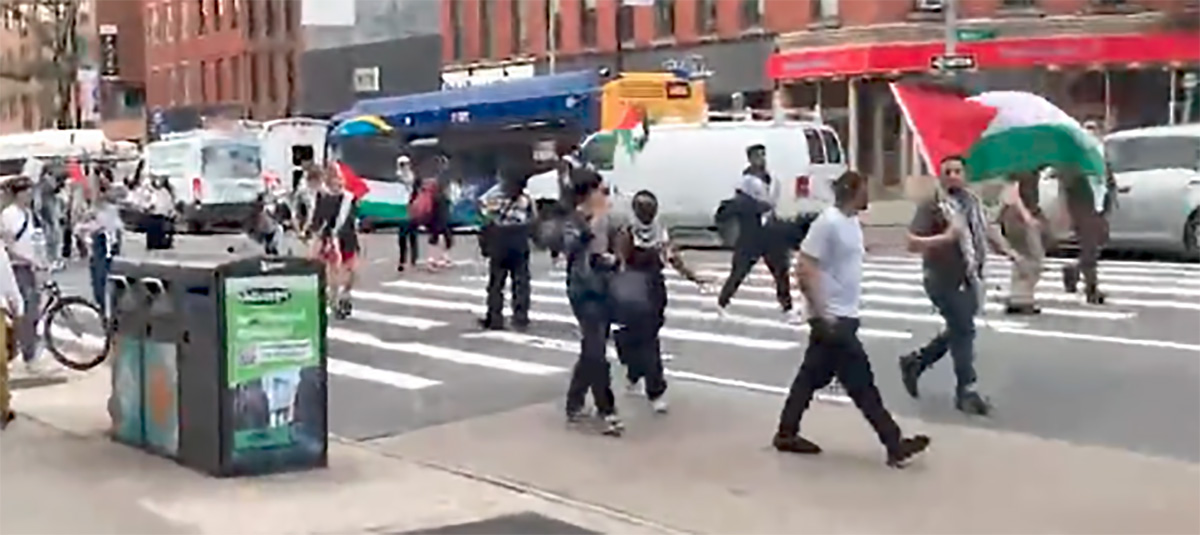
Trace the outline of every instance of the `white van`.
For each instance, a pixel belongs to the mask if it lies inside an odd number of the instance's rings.
[[[292,192],[302,181],[304,164],[311,162],[322,167],[325,163],[325,148],[329,125],[328,121],[301,117],[294,117],[263,122],[259,134],[262,147],[263,174],[280,192]]]
[[[795,120],[757,120],[744,116],[723,116],[725,121],[712,120],[702,124],[663,124],[651,126],[644,148],[638,153],[614,145],[612,136],[594,136],[581,147],[582,158],[601,172],[614,194],[614,202],[626,206],[637,191],[650,190],[658,197],[662,221],[674,230],[716,230],[714,214],[722,202],[732,197],[747,165],[746,148],[759,143],[766,148],[768,168],[778,193],[777,213],[781,218],[794,219],[818,213],[833,202],[832,182],[847,169],[841,145],[835,130],[817,121]],[[530,180],[529,192],[536,200],[557,199],[558,191],[555,172],[534,175]],[[599,142],[610,146],[595,146]]]
[[[178,222],[190,232],[205,230],[215,226],[239,224],[249,216],[253,202],[265,189],[262,173],[260,142],[256,136],[225,132],[195,131],[169,135],[168,139],[147,144],[144,151],[145,166],[143,180],[161,176],[167,177],[181,209]]]

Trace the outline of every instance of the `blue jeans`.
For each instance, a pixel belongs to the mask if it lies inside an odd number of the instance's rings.
[[[611,388],[610,367],[607,357],[607,342],[609,337],[611,322],[611,311],[606,301],[592,297],[571,297],[570,302],[572,310],[577,320],[581,335],[580,354],[572,372],[567,394],[566,409],[569,413],[574,413],[582,409],[585,403],[587,392],[591,393],[599,416],[608,416],[616,413],[615,398]]]
[[[120,239],[115,240],[115,243],[109,244],[109,235],[104,232],[97,232],[92,235],[92,249],[89,261],[89,270],[94,301],[107,317],[109,305],[107,298],[107,281],[112,263],[112,258],[118,254],[120,249]]]
[[[952,358],[957,382],[956,397],[962,397],[977,380],[974,364],[975,357],[974,344],[976,332],[974,318],[979,305],[977,292],[970,284],[964,284],[955,286],[926,278],[924,285],[929,298],[945,321],[945,327],[935,338],[918,351],[920,365],[919,370],[923,371],[933,365],[949,352]]]

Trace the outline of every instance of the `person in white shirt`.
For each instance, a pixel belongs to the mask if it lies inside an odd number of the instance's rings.
[[[23,308],[23,300],[14,275],[10,259],[5,247],[0,247],[0,312],[4,312],[0,320],[14,324],[22,316]],[[8,383],[8,363],[0,361],[0,428],[4,427],[15,417],[15,413],[11,410]],[[0,348],[4,349],[3,353],[5,361],[10,357],[8,353],[8,328],[0,323]]]
[[[922,435],[906,438],[884,405],[874,381],[869,359],[858,336],[864,244],[858,213],[866,209],[868,184],[865,176],[849,170],[834,182],[835,205],[828,208],[814,221],[801,245],[798,276],[800,286],[810,308],[810,338],[803,362],[791,386],[773,442],[774,447],[781,452],[816,454],[822,452],[818,445],[799,435],[801,418],[816,391],[826,386],[836,377],[876,432],[886,451],[888,466],[898,467],[928,447],[929,439]]]
[[[0,233],[10,259],[15,280],[23,299],[21,319],[14,324],[18,345],[24,361],[32,370],[36,367],[35,360],[38,349],[36,330],[40,292],[35,271],[44,268],[44,262],[39,254],[35,235],[39,233],[32,209],[33,197],[33,182],[26,177],[19,177],[4,183],[4,190],[10,201],[0,214]]]

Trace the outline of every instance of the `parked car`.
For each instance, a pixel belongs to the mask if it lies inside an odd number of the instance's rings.
[[[1110,238],[1106,248],[1119,251],[1182,254],[1193,260],[1200,260],[1200,123],[1135,129],[1111,134],[1104,139],[1105,154],[1117,184],[1117,206],[1109,215]],[[1054,178],[1045,175],[1041,188],[1041,205],[1052,221],[1063,207],[1058,201],[1058,184]],[[1074,241],[1068,230],[1059,234],[1060,240],[1070,243]]]

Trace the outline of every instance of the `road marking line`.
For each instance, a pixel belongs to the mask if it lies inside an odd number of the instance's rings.
[[[421,331],[448,326],[446,322],[415,317],[380,313],[362,310],[355,310],[350,319],[414,329]]]
[[[1195,302],[1139,299],[1109,296],[1105,302],[1109,304],[1119,306],[1127,306],[1151,308],[1165,308],[1200,311],[1200,303]],[[924,285],[879,281],[865,281],[861,284],[863,289],[869,289],[925,293]],[[1083,304],[1083,294],[1073,294],[1045,292],[1036,294],[1037,300]],[[1008,293],[1001,290],[989,290],[987,293],[988,297],[1000,299],[1007,298]]]
[[[1108,271],[1115,273],[1146,274],[1155,274],[1185,276],[1200,274],[1200,265],[1187,263],[1167,262],[1147,262],[1102,260],[1098,263],[1102,273]],[[905,264],[918,263],[922,262],[921,256],[869,255],[868,260],[900,263]],[[1054,266],[1060,266],[1074,263],[1075,259],[1048,257],[1044,260],[1047,265]],[[1010,260],[1004,256],[989,255],[987,264],[1006,266],[1011,264]]]
[[[1200,344],[1191,344],[1168,341],[1124,338],[1108,336],[1054,331],[1044,331],[1035,329],[1019,328],[997,328],[996,332],[1026,335],[1040,337],[1100,342],[1136,346],[1178,350],[1192,352],[1200,352]]]
[[[799,347],[799,342],[744,337],[731,335],[724,335],[681,329],[665,328],[660,331],[661,338],[686,341],[718,343],[754,349],[775,350],[791,350]],[[451,311],[468,312],[481,315],[487,312],[485,306],[462,302],[453,302],[426,298],[403,296],[385,293],[355,290],[352,295],[356,298],[399,305],[420,307]],[[530,311],[530,320],[577,325],[576,319],[570,315]]]
[[[413,375],[377,368],[356,363],[337,359],[327,359],[326,365],[327,373],[339,376],[382,384],[406,390],[417,390],[439,385],[439,381],[427,379]]]
[[[463,334],[461,338],[492,340],[516,344],[539,349],[547,349],[559,352],[572,353],[578,353],[580,348],[579,342],[557,339],[506,331],[485,331],[481,332]],[[607,359],[614,361],[618,360],[618,354],[614,346],[610,345],[606,347]],[[664,353],[660,356],[664,362],[674,361],[675,355]]]
[[[1123,274],[1124,272],[1114,272],[1110,269],[1100,268],[1100,278],[1106,282],[1145,284],[1167,283],[1200,287],[1200,271],[1195,272],[1167,269],[1159,271],[1147,270],[1140,270],[1135,274]],[[919,281],[924,268],[920,263],[897,262],[876,262],[868,261],[863,263],[863,269],[900,274],[917,273]],[[989,279],[1000,277],[1007,279],[1011,277],[1011,264],[988,263],[985,268]],[[1062,277],[1061,270],[1062,264],[1044,266],[1041,279],[1050,281],[1054,285],[1060,285]],[[729,263],[706,262],[698,265],[699,269],[721,271],[727,274],[729,270]],[[765,266],[756,265],[751,273],[755,275],[770,275]]]
[[[564,371],[562,368],[523,361],[446,348],[420,343],[401,343],[384,341],[372,335],[335,327],[327,328],[327,337],[334,340],[390,351],[417,355],[448,362],[489,368],[527,375],[550,375]]]
[[[940,315],[932,314],[917,314],[887,310],[869,309],[863,308],[860,312],[860,317],[867,318],[888,319],[940,324],[944,321]],[[731,305],[758,309],[779,311],[780,306],[774,301],[747,300],[732,300]],[[682,301],[706,304],[714,303],[715,299],[713,296],[672,293],[668,296],[670,301]],[[535,280],[530,282],[533,287],[551,289],[565,289],[565,284],[553,281]],[[1001,325],[1015,327],[1027,326],[1027,323],[1001,320],[987,320],[991,326]],[[887,337],[894,337],[904,339],[911,337],[908,332],[892,331]],[[474,277],[464,277],[464,280],[473,281],[479,279]],[[788,325],[781,322],[774,322],[783,325]]]

